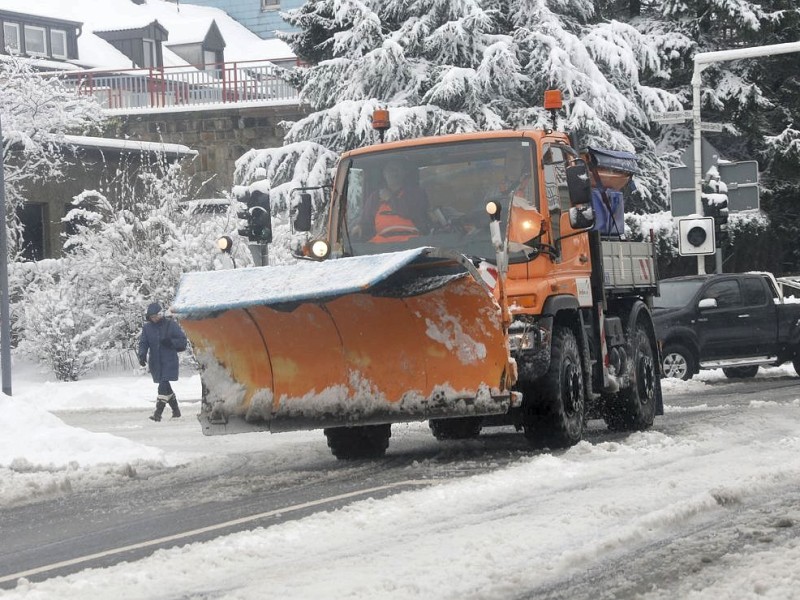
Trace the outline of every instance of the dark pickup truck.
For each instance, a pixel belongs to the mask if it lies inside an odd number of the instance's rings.
[[[761,365],[778,365],[792,360],[795,371],[800,375],[800,303],[785,302],[774,277],[768,273],[745,273],[689,276],[666,279],[660,282],[660,297],[654,298],[654,322],[661,350],[664,375],[688,380],[701,369],[722,368],[727,377],[754,377]]]

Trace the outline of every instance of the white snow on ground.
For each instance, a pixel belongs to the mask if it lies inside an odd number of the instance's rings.
[[[403,492],[379,501],[370,499],[294,521],[156,552],[145,559],[34,583],[20,580],[14,590],[0,591],[0,598],[92,599],[119,598],[264,598],[335,598],[363,599],[390,598],[508,598],[528,589],[576,574],[604,559],[714,517],[732,505],[754,504],[800,486],[800,385],[795,400],[785,405],[758,396],[741,412],[715,422],[715,413],[693,415],[678,437],[657,430],[633,434],[620,441],[579,444],[568,451],[527,455],[506,468]],[[48,411],[141,407],[144,427],[160,427],[145,420],[155,388],[148,376],[128,374],[69,383],[49,382],[24,370],[15,382],[14,397],[0,396],[0,409],[7,420],[0,443],[0,506],[20,501],[28,490],[63,484],[66,470],[112,480],[131,466],[167,467],[208,451],[207,439],[198,432],[187,451],[149,447],[123,438],[69,427]],[[681,597],[719,599],[800,597],[800,544],[796,535],[788,543],[772,544],[768,541],[726,553],[724,559],[709,567],[707,579],[677,582]],[[670,412],[670,395],[697,393],[699,405],[704,404],[703,392],[724,376],[712,370],[688,382],[664,381],[666,409]],[[276,459],[297,451],[292,433],[267,436]],[[177,382],[176,393],[186,399],[199,397],[199,380],[195,374]],[[758,377],[795,375],[791,366],[762,370]],[[800,527],[800,506],[782,516],[790,526]],[[664,599],[676,591],[653,589],[642,597]],[[397,428],[399,437],[418,425]],[[28,475],[41,477],[32,488]]]

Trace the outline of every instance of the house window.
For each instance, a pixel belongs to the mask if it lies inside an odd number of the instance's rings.
[[[217,61],[217,57],[216,52],[212,51],[205,50],[203,51],[204,61],[204,70],[214,70]]]
[[[280,9],[280,0],[261,0],[261,5],[262,11],[271,10],[275,10]]]
[[[156,43],[154,40],[144,39],[143,42],[143,47],[144,51],[143,56],[143,68],[150,68],[157,67],[156,54]]]
[[[66,31],[57,29],[50,29],[50,45],[52,57],[56,58],[67,59],[67,38]]]
[[[8,51],[15,52],[20,52],[20,26],[15,23],[4,22],[3,25],[4,40],[5,47]]]
[[[29,25],[25,25],[24,29],[25,37],[25,50],[28,55],[47,55],[46,38],[46,30],[42,27]]]

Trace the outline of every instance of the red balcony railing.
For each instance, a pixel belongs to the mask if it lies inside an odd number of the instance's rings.
[[[249,61],[224,63],[200,67],[174,67],[104,71],[73,71],[60,73],[67,84],[74,87],[77,93],[94,96],[105,109],[122,111],[139,109],[252,102],[296,103],[300,100],[298,92],[279,76],[281,69],[266,61]]]

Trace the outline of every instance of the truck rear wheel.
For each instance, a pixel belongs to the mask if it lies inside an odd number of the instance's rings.
[[[752,366],[734,367],[723,368],[723,372],[727,378],[752,378],[758,373],[759,367],[757,364]]]
[[[328,428],[323,430],[332,453],[338,460],[346,460],[376,458],[383,457],[388,447],[391,434],[391,424],[386,424],[378,425]]]
[[[583,372],[579,350],[574,333],[567,327],[559,326],[554,329],[552,340],[552,356],[548,372],[538,381],[540,392],[535,399],[531,393],[524,395],[524,402],[528,404],[524,407],[525,419],[523,426],[525,435],[529,442],[536,447],[563,448],[571,446],[580,441],[582,437],[584,421],[584,389]]]
[[[441,440],[447,440],[470,439],[478,437],[482,427],[482,417],[460,417],[462,418],[442,419],[431,419],[428,424],[436,439]]]
[[[631,384],[629,388],[620,391],[606,399],[604,418],[609,429],[619,431],[628,431],[643,430],[652,426],[656,412],[657,396],[656,390],[658,374],[657,364],[647,330],[641,323],[637,323],[631,342],[632,362]]]

